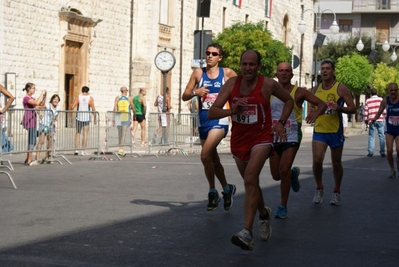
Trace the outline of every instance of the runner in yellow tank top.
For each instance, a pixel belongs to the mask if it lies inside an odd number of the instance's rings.
[[[335,184],[330,204],[333,205],[340,205],[341,196],[340,193],[340,188],[343,175],[342,158],[343,147],[345,138],[344,138],[342,126],[342,113],[349,114],[355,114],[356,108],[348,88],[342,84],[335,81],[335,65],[333,61],[329,60],[324,60],[321,64],[321,70],[322,84],[312,89],[313,93],[319,98],[327,104],[327,109],[325,113],[316,119],[313,136],[312,146],[313,158],[313,172],[316,183],[316,189],[313,201],[316,204],[322,203],[324,191],[322,179],[323,169],[323,163],[327,147],[330,147],[334,180]],[[343,107],[344,101],[347,106]]]

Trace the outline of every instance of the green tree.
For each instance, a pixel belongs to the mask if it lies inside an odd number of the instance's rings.
[[[378,93],[378,95],[383,96],[387,95],[387,87],[389,83],[394,82],[398,83],[399,82],[398,71],[393,67],[389,67],[387,64],[383,63],[379,63],[375,69],[374,72],[374,78],[372,84],[373,88],[377,89]]]
[[[211,41],[220,44],[223,48],[223,59],[220,63],[220,65],[232,68],[235,72],[240,73],[240,57],[243,52],[248,49],[256,50],[261,54],[262,58],[261,62],[262,66],[261,70],[258,74],[274,77],[276,68],[279,63],[284,61],[291,62],[291,49],[286,47],[282,42],[273,39],[271,34],[264,26],[264,22],[261,21],[257,23],[245,23],[239,22],[225,29]]]
[[[346,55],[339,58],[336,64],[336,69],[335,74],[338,81],[346,85],[352,94],[355,99],[355,103],[358,108],[359,105],[360,95],[366,91],[371,82],[371,77],[373,73],[373,66],[368,60],[366,56],[359,55],[359,54],[354,52],[350,55]],[[355,115],[355,120],[358,121],[358,114]],[[352,120],[352,125],[353,127],[354,120]]]
[[[336,65],[336,70],[335,74],[338,81],[346,85],[353,95],[358,96],[366,92],[367,87],[370,85],[373,72],[373,66],[369,62],[366,56],[362,56],[356,53],[352,53],[351,55],[346,55],[339,58]]]

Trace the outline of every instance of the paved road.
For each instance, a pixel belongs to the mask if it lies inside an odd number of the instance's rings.
[[[366,148],[367,136],[355,130],[351,131],[344,150],[344,179],[342,189],[342,204],[338,207],[328,205],[333,186],[330,159],[327,154],[325,169],[325,201],[319,205],[312,204],[312,199],[315,187],[311,168],[311,148],[309,138],[305,139],[295,162],[301,169],[301,190],[297,193],[291,193],[287,220],[272,219],[273,236],[268,242],[261,242],[256,234],[254,251],[244,251],[230,243],[231,236],[243,227],[243,184],[227,148],[221,148],[221,156],[229,182],[238,185],[233,208],[228,212],[224,212],[221,206],[217,211],[206,212],[206,200],[207,186],[198,154],[153,157],[147,156],[139,158],[128,156],[121,161],[90,160],[86,157],[68,155],[73,164],[56,164],[28,167],[15,163],[11,174],[19,189],[14,190],[4,173],[0,175],[0,266],[237,266],[399,266],[399,235],[398,230],[399,212],[399,174],[396,180],[387,179],[388,169],[386,159],[376,156],[368,159]],[[279,203],[279,184],[271,179],[268,163],[262,171],[261,184],[267,204],[275,211]]]

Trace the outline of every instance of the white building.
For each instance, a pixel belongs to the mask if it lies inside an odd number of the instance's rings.
[[[82,86],[86,85],[90,87],[90,94],[94,97],[97,110],[101,113],[112,110],[114,97],[118,95],[120,86],[128,86],[131,95],[136,95],[140,87],[146,88],[150,111],[154,112],[153,101],[162,88],[162,73],[154,66],[154,58],[157,53],[165,48],[176,56],[176,64],[173,70],[168,73],[167,84],[170,88],[174,113],[187,112],[186,105],[179,100],[192,71],[194,43],[194,31],[202,29],[202,19],[197,16],[197,0],[132,0],[126,1],[104,0],[77,0],[73,1],[33,0],[0,0],[0,83],[4,84],[16,97],[16,108],[22,108],[22,97],[26,94],[21,90],[27,82],[35,83],[38,91],[46,89],[49,97],[56,92],[61,98],[61,109],[68,109],[74,97],[79,94]],[[213,0],[210,6],[210,16],[203,19],[204,29],[209,30],[216,34],[237,21],[248,22],[263,21],[274,37],[293,49],[294,54],[299,56],[301,42],[304,46],[303,59],[302,86],[310,87],[310,81],[306,76],[311,70],[313,17],[308,15],[305,19],[309,26],[302,40],[296,26],[300,21],[303,10],[313,9],[313,0],[293,0],[289,2],[273,0]],[[298,68],[294,78],[298,79]]]
[[[386,40],[390,45],[390,49],[388,53],[392,54],[394,49],[399,43],[399,0],[323,0],[319,0],[314,2],[315,32],[319,29],[319,33],[326,35],[325,44],[330,40],[343,40],[349,37],[353,37],[364,36],[371,37],[373,46],[383,44]],[[339,28],[339,33],[333,35],[329,29],[334,19],[334,15]],[[375,49],[369,46],[368,49]],[[317,25],[317,21],[319,21],[319,27]]]

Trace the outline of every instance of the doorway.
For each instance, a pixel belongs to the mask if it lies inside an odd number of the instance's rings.
[[[65,62],[64,66],[65,78],[64,88],[65,100],[65,110],[71,110],[71,106],[75,98],[78,97],[79,91],[79,87],[81,87],[83,83],[82,79],[83,75],[82,70],[83,72],[82,62],[84,62],[82,51],[82,43],[73,41],[67,40],[65,50]],[[65,127],[72,127],[74,122],[75,115],[74,112],[68,112],[66,118]]]

